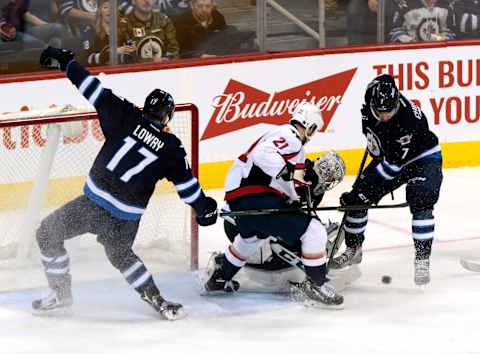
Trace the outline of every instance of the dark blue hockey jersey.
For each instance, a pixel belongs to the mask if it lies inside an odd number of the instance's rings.
[[[83,95],[97,109],[101,129],[106,139],[92,166],[84,188],[85,195],[94,202],[110,212],[115,217],[127,220],[136,220],[140,219],[155,188],[157,181],[165,178],[172,182],[182,200],[197,210],[202,210],[205,196],[197,180],[193,175],[187,159],[185,150],[180,140],[173,134],[162,131],[154,122],[145,117],[140,109],[128,101],[117,96],[109,89],[103,87],[101,82],[74,60],[67,65],[67,76]]]
[[[361,110],[362,116],[362,132],[367,138],[367,147],[369,152],[372,157],[380,159],[381,163],[377,167],[377,172],[385,179],[390,180],[396,177],[406,165],[423,158],[441,158],[441,151],[437,136],[429,129],[428,122],[424,114],[419,107],[414,104],[400,94],[400,105],[397,113],[387,123],[381,122],[375,117],[370,105],[372,88],[372,84],[368,86],[365,96],[365,102]]]

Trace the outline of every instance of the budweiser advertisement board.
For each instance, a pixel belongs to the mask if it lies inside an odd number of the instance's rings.
[[[365,140],[361,132],[361,120],[360,111],[366,86],[376,75],[387,72],[393,75],[404,95],[419,104],[427,116],[430,124],[442,142],[476,141],[480,135],[480,97],[477,93],[480,82],[480,60],[476,58],[476,46],[453,45],[442,43],[435,47],[415,49],[381,48],[372,51],[315,53],[293,57],[253,60],[214,65],[101,75],[101,81],[119,95],[140,106],[149,92],[157,87],[170,92],[178,103],[194,103],[200,110],[200,162],[212,162],[232,160],[248,147],[255,138],[274,126],[288,122],[290,114],[301,101],[316,103],[323,112],[324,124],[323,131],[314,137],[306,149],[311,152],[329,149],[357,149],[365,146]],[[58,79],[0,84],[1,97],[0,112],[14,112],[26,105],[33,109],[42,109],[52,104],[86,105],[86,101],[66,79]],[[8,133],[1,133],[1,149],[11,148],[15,142]],[[22,146],[20,140],[15,146]]]
[[[204,140],[262,123],[279,125],[287,123],[292,113],[298,104],[304,102],[310,102],[315,104],[322,110],[324,122],[323,132],[326,130],[338,106],[341,102],[346,89],[351,81],[356,69],[352,69],[278,92],[265,92],[232,79],[228,82],[223,94],[214,97],[212,104],[214,111],[204,131],[201,139]]]

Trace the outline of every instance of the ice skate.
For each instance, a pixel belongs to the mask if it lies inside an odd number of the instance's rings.
[[[33,313],[37,315],[47,315],[45,316],[54,315],[66,315],[71,314],[71,307],[73,303],[73,299],[70,288],[65,290],[61,291],[52,290],[45,298],[34,300],[32,304]]]
[[[239,289],[240,285],[238,281],[232,280],[225,280],[223,275],[222,262],[224,255],[221,253],[216,252],[212,254],[208,263],[206,281],[203,285],[204,290],[202,294],[206,295],[222,293],[230,293],[235,292]]]
[[[415,284],[420,286],[428,284],[430,281],[430,273],[429,269],[430,261],[429,259],[415,259],[414,266],[414,278]]]
[[[291,294],[294,301],[303,302],[305,306],[318,307],[329,309],[343,309],[343,296],[337,293],[335,288],[327,282],[320,286],[316,285],[311,280],[307,279],[300,283],[292,283]]]
[[[361,246],[357,247],[347,247],[343,254],[335,258],[328,264],[331,269],[341,269],[352,265],[361,263],[362,259],[362,247]]]
[[[150,304],[162,317],[164,319],[171,321],[177,320],[186,317],[186,313],[183,308],[182,304],[172,302],[165,300],[161,295],[148,296],[144,293],[141,297],[144,301]]]

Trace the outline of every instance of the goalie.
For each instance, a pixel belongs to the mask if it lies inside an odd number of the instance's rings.
[[[263,135],[243,154],[235,162],[228,174],[225,188],[226,192],[225,199],[232,211],[253,209],[288,208],[301,199],[295,187],[295,169],[306,169],[305,178],[299,181],[304,184],[311,184],[318,197],[320,195],[319,176],[314,170],[311,163],[306,163],[304,146],[316,132],[324,126],[319,107],[310,103],[302,103],[295,109],[288,124],[283,125]],[[223,254],[213,256],[207,271],[208,278],[203,285],[206,292],[210,293],[222,291],[231,292],[238,290],[240,285],[233,277],[263,245],[268,238],[272,236],[279,239],[292,249],[301,251],[301,261],[307,276],[298,286],[298,290],[314,305],[337,308],[343,304],[343,298],[326,280],[326,255],[327,233],[325,227],[316,217],[299,210],[280,214],[248,215],[237,216],[235,222],[239,234]]]

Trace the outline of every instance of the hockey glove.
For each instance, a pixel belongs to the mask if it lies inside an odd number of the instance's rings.
[[[283,179],[285,181],[291,181],[293,178],[295,170],[295,165],[292,164],[287,161],[285,165],[282,169],[278,174],[276,178],[278,179],[279,178]]]
[[[60,70],[65,71],[69,62],[73,60],[75,55],[71,50],[55,48],[50,46],[43,50],[40,57],[40,65],[45,68],[60,68]]]
[[[208,226],[214,224],[215,224],[218,215],[217,208],[217,204],[215,200],[213,198],[209,197],[205,197],[205,201],[203,211],[201,212],[197,212],[197,216],[196,217],[197,223],[201,226]]]
[[[305,163],[305,173],[304,180],[311,183],[309,184],[314,191],[319,183],[319,178],[317,173],[315,172],[314,167],[314,162],[306,158]]]
[[[358,193],[353,191],[349,192],[347,192],[343,193],[340,197],[340,201],[339,201],[341,206],[363,205],[367,205],[371,204],[370,200],[362,193]]]
[[[352,192],[344,192],[340,197],[340,198],[339,202],[341,206],[344,206],[353,205],[356,198],[354,198],[354,196]]]

